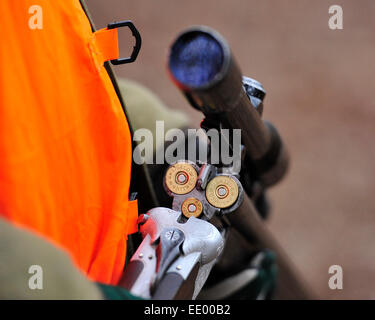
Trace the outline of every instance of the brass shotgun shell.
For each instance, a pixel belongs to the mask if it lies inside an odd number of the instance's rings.
[[[169,167],[165,175],[165,183],[167,187],[171,192],[179,195],[188,193],[194,189],[197,181],[197,173],[193,166],[187,163],[177,163]]]
[[[206,197],[209,203],[213,206],[219,208],[227,208],[234,204],[238,197],[239,193],[239,189],[237,183],[231,177],[227,176],[217,176],[211,180],[208,184],[206,188]]]
[[[193,216],[195,217],[199,217],[201,214],[203,210],[203,206],[201,202],[197,199],[192,197],[187,199],[182,203],[181,210],[183,214],[186,218],[189,218]]]

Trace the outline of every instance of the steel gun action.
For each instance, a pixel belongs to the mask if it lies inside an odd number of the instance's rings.
[[[122,284],[132,292],[148,298],[161,299],[193,299],[197,297],[214,266],[220,265],[221,260],[225,259],[226,251],[241,252],[245,255],[256,250],[272,250],[276,255],[278,274],[276,297],[283,299],[310,299],[314,296],[283,250],[266,227],[265,220],[269,210],[265,194],[267,188],[280,181],[286,173],[288,165],[288,153],[275,127],[261,118],[265,93],[263,86],[256,80],[243,76],[225,39],[215,31],[206,27],[200,26],[188,29],[180,34],[171,47],[168,66],[172,80],[183,93],[193,107],[203,112],[205,117],[201,124],[204,129],[216,128],[221,132],[225,129],[241,129],[241,163],[240,170],[235,165],[205,163],[182,160],[171,165],[166,172],[164,179],[165,190],[173,199],[172,209],[156,208],[141,216],[139,220],[143,241],[126,269]],[[224,135],[220,135],[233,151],[235,147]]]

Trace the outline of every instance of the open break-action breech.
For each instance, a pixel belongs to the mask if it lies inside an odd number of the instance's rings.
[[[268,211],[265,190],[282,179],[288,167],[288,154],[276,129],[269,123],[261,119],[265,92],[262,85],[255,80],[243,76],[224,38],[215,31],[206,27],[194,27],[180,34],[171,47],[169,58],[169,72],[174,82],[193,106],[204,113],[205,117],[200,126],[207,130],[214,128],[220,132],[220,140],[225,139],[232,151],[236,150],[234,145],[222,135],[223,129],[241,129],[241,144],[240,167],[221,163],[210,164],[209,158],[206,162],[177,161],[169,167],[164,178],[164,188],[173,199],[172,209],[155,208],[140,217],[139,222],[143,242],[131,259],[120,284],[127,288],[134,294],[153,299],[195,299],[212,271],[226,269],[219,265],[232,253],[247,254],[252,252],[269,250],[275,253],[278,273],[276,297],[284,299],[308,299],[314,297],[264,223]],[[271,297],[263,290],[256,298]],[[215,294],[206,296],[202,290],[204,298],[211,298],[221,290],[211,290]],[[216,287],[221,289],[236,285],[234,279],[229,285]],[[242,238],[232,238],[233,233]]]

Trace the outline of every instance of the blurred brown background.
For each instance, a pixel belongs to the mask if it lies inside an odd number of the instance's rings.
[[[152,89],[171,107],[183,110],[190,114],[194,127],[199,124],[202,115],[192,109],[169,80],[165,69],[168,47],[178,32],[191,25],[202,24],[215,28],[227,38],[244,74],[259,80],[267,90],[264,118],[271,120],[279,130],[291,154],[292,163],[288,177],[270,191],[274,210],[269,223],[275,235],[321,298],[336,299],[375,299],[375,197],[372,193],[375,188],[375,147],[375,105],[373,88],[375,47],[375,2],[371,0],[353,1],[322,1],[292,0],[280,2],[265,0],[191,0],[187,1],[165,0],[86,0],[96,26],[101,29],[110,21],[132,19],[143,36],[143,47],[136,63],[115,68],[117,75],[133,79]],[[344,30],[330,30],[328,26],[328,7],[334,4],[342,5],[344,13]],[[328,267],[335,264],[342,265],[344,272],[344,289],[332,291],[328,287]],[[120,55],[124,56],[130,51],[133,41],[124,30]]]

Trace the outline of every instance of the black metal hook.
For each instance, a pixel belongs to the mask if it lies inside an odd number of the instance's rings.
[[[107,27],[108,29],[112,29],[122,27],[127,27],[131,30],[132,34],[136,41],[134,48],[133,46],[133,51],[130,57],[125,58],[121,58],[110,60],[113,65],[117,65],[122,64],[131,63],[135,61],[138,55],[141,48],[142,40],[139,32],[132,22],[132,21],[128,20],[127,21],[123,21],[110,23]]]

